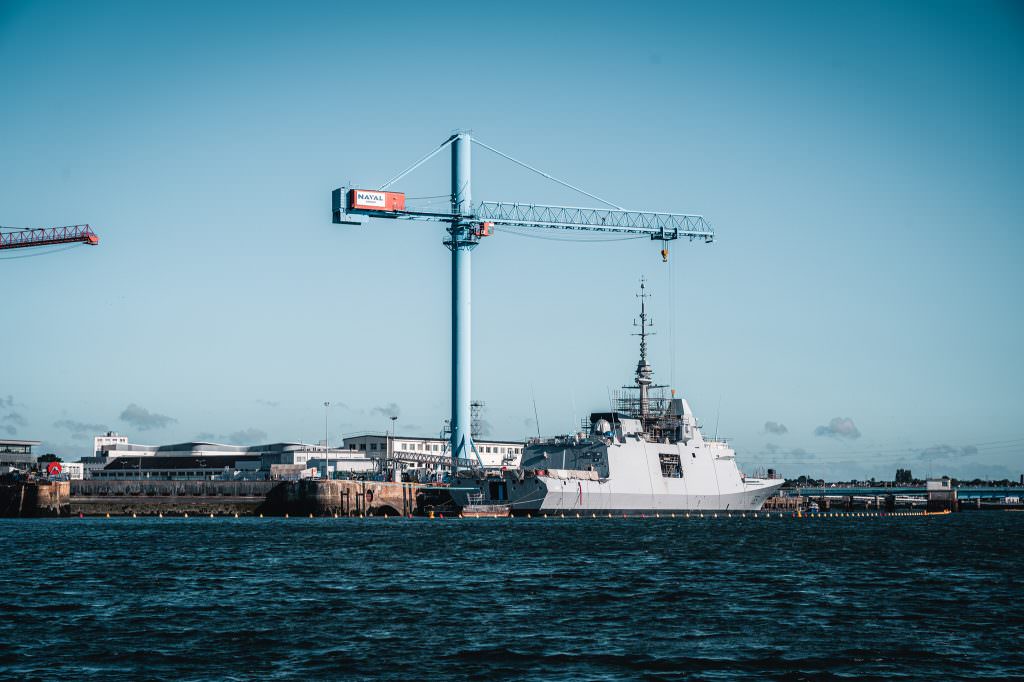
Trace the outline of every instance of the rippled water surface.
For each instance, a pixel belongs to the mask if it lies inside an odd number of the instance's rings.
[[[1024,571],[1021,554],[1024,513],[978,512],[928,518],[529,520],[325,519],[83,519],[0,521],[0,677],[11,679],[484,679],[780,679],[1007,678],[1024,676]]]

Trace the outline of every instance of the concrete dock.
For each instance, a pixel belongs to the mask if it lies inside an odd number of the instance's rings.
[[[82,480],[53,482],[37,481],[0,484],[0,517],[19,517],[134,515],[214,515],[218,516],[253,515],[281,516],[288,515],[340,516],[407,515],[420,513],[424,495],[419,484],[347,480],[314,481],[125,481]]]

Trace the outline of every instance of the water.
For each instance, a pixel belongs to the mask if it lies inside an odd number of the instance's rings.
[[[322,519],[84,519],[0,521],[0,677],[11,679],[197,680],[206,679],[530,679],[534,680],[707,679],[1001,679],[1024,676],[1023,563],[1024,513],[976,512],[929,518],[532,520]]]

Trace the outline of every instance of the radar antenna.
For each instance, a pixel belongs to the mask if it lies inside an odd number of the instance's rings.
[[[645,277],[640,278],[640,291],[637,295],[641,303],[641,310],[639,321],[634,320],[634,325],[639,327],[640,331],[633,335],[640,336],[640,359],[637,366],[635,380],[640,392],[640,418],[646,421],[650,416],[649,389],[653,383],[653,369],[647,359],[647,336],[655,334],[647,330],[653,326],[653,320],[648,318],[646,311],[646,300],[650,295],[645,292]]]

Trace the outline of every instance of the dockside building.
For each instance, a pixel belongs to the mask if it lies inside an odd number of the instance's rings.
[[[374,472],[377,462],[358,451],[333,448],[300,443],[276,443],[263,445],[243,446],[203,442],[190,442],[159,446],[141,445],[124,442],[102,444],[96,456],[82,459],[87,471],[86,477],[97,479],[160,479],[164,480],[263,479],[271,478],[271,472],[277,467],[299,468],[318,467],[318,472],[322,477],[325,467],[328,475]]]
[[[382,459],[388,457],[400,460],[407,459],[412,463],[418,458],[409,455],[421,455],[420,460],[427,461],[437,456],[445,467],[443,459],[450,456],[447,451],[448,440],[440,437],[398,436],[384,433],[370,432],[350,435],[342,438],[346,448],[364,453],[369,457]],[[524,443],[519,441],[479,440],[474,440],[482,465],[489,468],[499,468],[503,466],[510,468],[518,467],[521,459]]]

